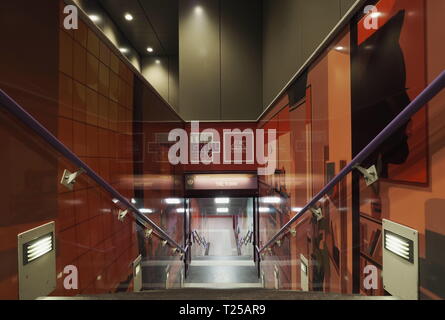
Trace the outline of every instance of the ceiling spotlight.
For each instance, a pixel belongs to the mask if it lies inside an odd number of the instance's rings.
[[[93,22],[97,22],[100,21],[100,17],[98,15],[94,15],[93,13],[93,15],[89,15],[89,17]]]
[[[136,204],[137,202],[138,201],[134,198],[131,198],[131,202],[132,204]]]
[[[345,48],[342,46],[338,46],[334,49],[338,51],[343,51]]]
[[[228,213],[229,212],[229,208],[217,208],[217,213]]]
[[[130,51],[126,48],[119,48],[120,52],[123,53],[127,53]]]
[[[127,21],[132,21],[133,20],[133,16],[129,13],[126,13],[125,16],[124,16]]]
[[[268,204],[279,204],[281,201],[282,200],[278,197],[266,197],[262,199],[262,202]]]
[[[181,202],[181,200],[177,198],[168,198],[164,200],[166,201],[165,202],[170,205],[176,204],[180,204]]]
[[[155,50],[151,47],[148,47],[147,50],[147,52],[151,53]]]
[[[228,204],[230,203],[230,199],[228,198],[215,198],[215,203],[218,204]]]

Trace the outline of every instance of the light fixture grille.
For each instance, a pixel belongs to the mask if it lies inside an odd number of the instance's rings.
[[[387,230],[385,230],[384,246],[386,250],[394,254],[411,263],[414,263],[414,242],[411,240]]]
[[[26,265],[40,258],[54,249],[54,237],[53,232],[47,234],[29,242],[23,244],[23,264]]]

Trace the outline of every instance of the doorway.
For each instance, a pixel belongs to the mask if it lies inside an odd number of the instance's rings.
[[[191,249],[191,261],[185,287],[194,288],[245,288],[260,287],[260,285],[254,260],[254,218],[255,210],[254,206],[255,198],[251,197],[239,197],[220,196],[213,198],[192,198],[188,199],[190,213]]]

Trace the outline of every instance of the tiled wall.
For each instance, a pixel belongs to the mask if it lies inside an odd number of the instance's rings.
[[[132,176],[133,172],[132,120],[133,116],[133,73],[109,45],[98,36],[97,31],[80,20],[79,29],[67,31],[60,24],[59,41],[60,48],[59,75],[59,95],[58,138],[119,192],[129,199],[134,197]],[[130,264],[138,256],[138,251],[135,226],[132,220],[128,219],[123,224],[117,220],[117,210],[108,194],[102,192],[100,187],[90,180],[80,179],[72,193],[60,185],[58,192],[58,217],[57,221],[58,245],[57,273],[61,273],[66,265],[76,265],[79,271],[80,285],[78,292],[70,292],[63,289],[63,277],[58,278],[58,290],[53,294],[98,293],[113,291],[121,282],[125,282],[132,271]],[[59,177],[65,168],[77,170],[61,159],[59,163]]]

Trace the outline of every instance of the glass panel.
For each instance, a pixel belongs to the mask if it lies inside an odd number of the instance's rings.
[[[320,214],[315,214],[309,211],[302,214],[297,221],[290,225],[286,232],[262,253],[261,274],[266,288],[285,290],[312,291],[321,291],[327,293],[338,293],[347,294],[351,285],[351,265],[352,259],[350,249],[351,245],[350,228],[351,223],[350,216],[351,209],[350,204],[350,178],[348,177],[334,187],[327,197],[318,203],[317,207],[321,209]]]

